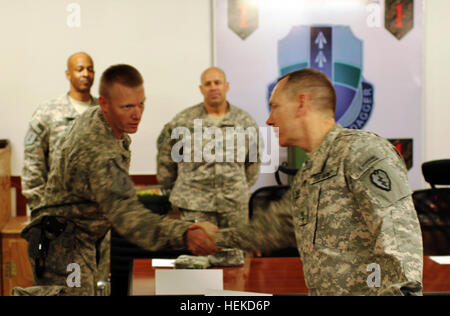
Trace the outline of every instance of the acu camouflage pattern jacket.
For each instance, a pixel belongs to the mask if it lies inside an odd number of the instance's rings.
[[[307,161],[297,174],[290,189],[281,200],[271,204],[268,210],[255,210],[255,218],[250,225],[236,229],[226,229],[219,231],[217,238],[218,245],[253,250],[270,250],[297,244],[303,265],[305,280],[311,295],[422,295],[423,252],[420,226],[412,200],[404,162],[394,147],[386,140],[370,132],[344,129],[337,123],[328,134],[319,148],[308,155]]]
[[[73,125],[61,146],[61,151],[57,154],[46,185],[44,198],[38,208],[32,212],[32,219],[46,215],[61,216],[74,222],[76,226],[76,231],[80,238],[95,241],[103,237],[112,226],[125,238],[143,248],[153,251],[166,247],[172,247],[178,249],[186,249],[184,235],[189,224],[182,221],[172,220],[153,214],[138,201],[133,183],[128,175],[131,154],[129,148],[131,141],[127,134],[122,142],[117,140],[103,116],[102,110],[98,106],[86,111]]]
[[[182,111],[164,127],[158,139],[157,174],[159,182],[167,188],[172,189],[170,200],[175,206],[196,211],[214,212],[220,210],[225,211],[248,211],[248,205],[250,194],[250,188],[256,181],[259,175],[260,160],[258,151],[259,129],[255,121],[244,111],[230,104],[227,113],[218,124],[209,116],[202,103]],[[172,149],[179,139],[172,139],[172,133],[177,127],[185,130],[191,137],[184,136],[183,141],[187,141],[187,146],[183,146],[183,161],[177,162],[172,159]],[[198,155],[208,151],[204,149],[212,145],[222,147],[222,162],[216,159],[207,159],[204,155],[197,161]],[[238,137],[229,131],[239,131],[239,128],[245,132],[245,146],[238,146]],[[217,127],[220,138],[215,133],[213,137],[204,136],[211,127]],[[196,130],[195,120],[200,120],[201,130]],[[251,137],[250,131],[256,131],[255,139]],[[227,158],[231,158],[231,162],[227,162]],[[233,147],[226,145],[232,143]],[[201,145],[196,145],[197,140]],[[242,162],[238,157],[243,157]],[[189,160],[185,159],[188,154]]]
[[[22,174],[22,193],[27,199],[27,204],[31,210],[35,209],[41,202],[44,195],[45,184],[48,178],[48,174],[52,165],[53,156],[66,132],[72,125],[74,121],[79,115],[75,109],[70,103],[68,95],[64,94],[39,106],[33,115],[25,138],[24,163]],[[92,105],[98,105],[98,99],[91,97]]]

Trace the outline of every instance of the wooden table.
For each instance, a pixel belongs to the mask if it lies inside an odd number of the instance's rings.
[[[246,258],[244,267],[230,268],[221,268],[224,272],[224,290],[252,292],[276,294],[307,294],[308,290],[305,283],[301,261],[299,258]],[[424,293],[450,293],[450,265],[441,265],[433,261],[428,257],[424,257],[423,284]],[[155,269],[151,265],[151,259],[135,259],[133,262],[133,272],[130,285],[130,295],[155,295]]]

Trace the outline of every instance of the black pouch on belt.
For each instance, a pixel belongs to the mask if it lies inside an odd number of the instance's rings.
[[[50,241],[57,238],[67,230],[69,222],[62,218],[53,216],[44,216],[35,220],[31,223],[22,231],[21,236],[29,242],[28,251],[29,257],[34,261],[35,271],[38,278],[42,276],[45,269],[45,260],[47,256],[49,244]],[[71,233],[73,230],[73,224],[71,224]]]

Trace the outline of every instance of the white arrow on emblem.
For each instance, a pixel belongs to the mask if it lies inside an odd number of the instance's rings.
[[[327,63],[327,60],[325,56],[322,51],[320,51],[317,56],[315,60],[315,63],[317,63],[319,67],[319,68],[323,68],[325,63]]]
[[[324,32],[320,32],[317,37],[315,41],[315,44],[318,45],[319,49],[323,49],[325,47],[323,46],[327,44],[327,41],[323,33]]]

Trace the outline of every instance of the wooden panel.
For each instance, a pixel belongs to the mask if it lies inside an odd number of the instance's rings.
[[[158,179],[157,181],[156,175],[132,175],[130,176],[133,182],[136,186],[141,186],[154,185],[159,184]]]
[[[10,148],[6,142],[3,140],[1,141],[0,156],[0,230],[8,221],[11,215],[11,201],[10,178],[11,169],[10,164]],[[3,280],[2,273],[0,273],[0,285],[3,284]],[[2,255],[0,252],[0,264],[2,261]],[[1,293],[1,285],[0,287],[0,295]]]
[[[15,188],[16,190],[16,216],[26,216],[27,211],[26,206],[26,200],[22,193],[21,177],[19,176],[11,176],[11,187]]]
[[[15,238],[5,238],[2,240],[3,256],[2,272],[3,276],[3,296],[10,296],[13,288],[18,286],[25,287],[33,286],[33,281],[32,272],[27,253],[27,243],[24,239],[13,237]]]
[[[21,232],[30,221],[30,218],[26,216],[22,216],[20,217],[12,217],[5,226],[1,229],[0,230],[0,235],[3,237],[11,237],[9,238],[15,237],[19,238]]]
[[[450,293],[450,265],[440,264],[432,260],[428,257],[424,257],[423,276],[423,288],[425,293]]]
[[[1,231],[2,261],[2,267],[1,271],[2,275],[2,292],[5,297],[11,295],[11,291],[15,286],[27,287],[32,286],[33,282],[32,272],[27,253],[27,242],[20,237],[20,233],[27,223],[29,219],[28,217],[13,217]]]
[[[4,148],[0,148],[0,229],[7,223],[11,215],[11,201],[10,178],[11,171],[10,156],[10,147],[8,146]]]

